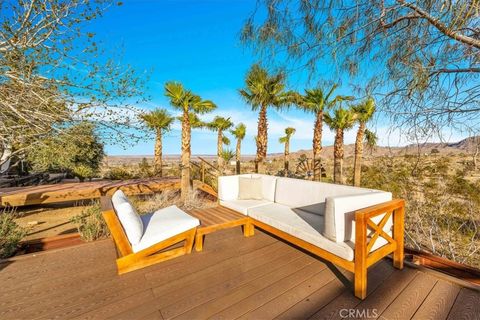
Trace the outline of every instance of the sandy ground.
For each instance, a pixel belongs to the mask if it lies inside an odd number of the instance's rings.
[[[30,240],[77,232],[76,226],[70,222],[71,218],[81,213],[87,206],[85,205],[70,204],[69,207],[56,205],[37,207],[24,208],[16,211],[19,216],[16,220],[19,225],[27,229],[28,233],[24,240]]]

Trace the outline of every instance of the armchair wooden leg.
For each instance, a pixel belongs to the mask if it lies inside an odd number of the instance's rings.
[[[204,235],[202,234],[197,233],[195,237],[195,249],[197,252],[201,252],[203,249]]]
[[[395,268],[399,269],[403,269],[404,257],[404,206],[394,211],[393,216],[394,221],[393,232],[393,237],[396,243],[396,249],[393,253],[393,264]]]
[[[190,254],[192,250],[194,242],[196,232],[196,228],[195,230],[194,228],[190,234],[186,236],[185,241],[184,247],[185,249],[186,254]]]

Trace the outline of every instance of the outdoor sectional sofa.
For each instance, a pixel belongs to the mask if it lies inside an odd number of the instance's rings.
[[[326,183],[256,174],[247,174],[218,177],[218,197],[220,205],[244,214],[250,218],[246,234],[253,235],[254,227],[258,227],[347,270],[354,273],[354,290],[356,298],[365,299],[367,291],[367,269],[388,254],[393,253],[393,264],[396,268],[403,269],[404,200],[392,200],[392,193],[377,190]],[[239,199],[240,177],[261,179],[261,196],[254,199]]]

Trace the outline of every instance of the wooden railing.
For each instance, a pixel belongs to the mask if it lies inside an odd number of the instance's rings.
[[[197,188],[210,194],[216,196],[217,194],[217,180],[220,173],[217,167],[212,164],[202,157],[198,157],[199,161],[191,161],[191,179],[195,185],[196,184]]]

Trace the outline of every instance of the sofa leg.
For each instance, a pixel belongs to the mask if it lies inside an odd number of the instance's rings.
[[[393,216],[394,221],[393,232],[393,237],[396,243],[396,249],[393,253],[393,266],[398,269],[403,269],[404,253],[404,206],[394,211]]]
[[[362,299],[362,300],[366,298],[367,294],[367,269],[363,267],[363,270],[359,270],[355,267],[354,282],[354,293],[357,298]]]

